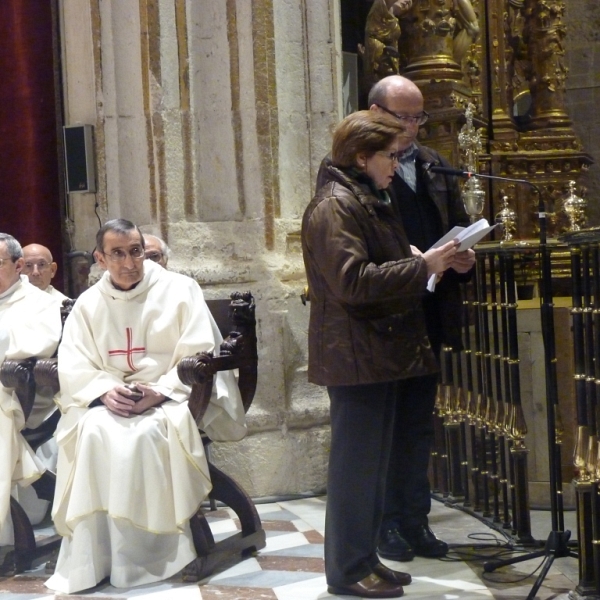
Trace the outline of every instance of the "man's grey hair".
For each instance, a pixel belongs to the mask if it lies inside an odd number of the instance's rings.
[[[145,245],[143,235],[140,229],[135,224],[128,220],[120,218],[107,221],[98,231],[96,235],[96,249],[103,253],[103,243],[106,232],[111,231],[125,236],[134,230],[138,232],[141,238],[142,249]]]
[[[161,248],[161,253],[162,251],[163,255],[169,258],[171,254],[171,250],[163,239],[153,234],[149,234],[159,240]]]
[[[160,244],[160,248],[161,252],[168,262],[171,255],[171,250],[165,241],[159,236],[152,233],[143,233],[144,237],[149,236],[154,238],[158,240]]]
[[[7,251],[12,261],[15,262],[19,259],[23,257],[23,252],[22,248],[20,244],[12,235],[4,233],[0,233],[0,242],[4,242],[6,245]]]

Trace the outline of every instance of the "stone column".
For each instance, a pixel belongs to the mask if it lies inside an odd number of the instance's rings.
[[[122,216],[165,238],[174,253],[168,267],[196,278],[208,298],[225,297],[233,290],[251,290],[256,297],[259,345],[259,381],[254,403],[248,415],[249,435],[239,444],[213,444],[213,459],[256,497],[324,489],[328,451],[328,400],[324,390],[306,382],[306,334],[309,309],[301,304],[299,296],[305,281],[299,241],[300,218],[312,195],[319,163],[330,149],[331,132],[341,113],[341,51],[338,0],[222,0],[91,0],[87,3],[63,2],[65,77],[69,123],[80,119],[96,124],[96,145],[99,180],[99,194],[82,199],[74,220],[74,248],[89,250],[100,220]]]

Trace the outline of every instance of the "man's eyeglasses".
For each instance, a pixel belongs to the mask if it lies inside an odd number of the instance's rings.
[[[45,271],[50,268],[51,264],[44,261],[41,261],[37,263],[25,262],[22,269],[22,273],[27,275],[33,273],[36,266],[39,272]]]
[[[163,253],[161,252],[155,251],[145,252],[145,258],[152,261],[157,263],[161,261],[163,257]]]
[[[117,263],[124,262],[129,255],[133,260],[138,259],[145,257],[145,253],[144,249],[140,246],[132,246],[129,250],[119,249],[115,249],[108,253],[101,251],[101,253],[112,261]]]
[[[413,124],[422,125],[428,121],[429,115],[426,111],[422,111],[420,114],[412,116],[413,115],[401,115],[390,110],[383,106],[376,104],[380,109],[389,114],[399,119],[402,123],[409,124]]]
[[[376,153],[386,157],[387,158],[391,161],[394,162],[398,162],[400,161],[401,153],[395,152],[381,151],[377,151]]]
[[[0,258],[0,268],[1,268],[5,265],[3,264],[7,264],[10,262],[15,262],[10,258]]]

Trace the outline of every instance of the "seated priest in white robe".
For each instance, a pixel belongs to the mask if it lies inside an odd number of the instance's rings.
[[[113,587],[128,587],[162,580],[175,574],[196,558],[189,522],[211,489],[208,467],[198,426],[213,440],[240,440],[246,433],[244,409],[233,372],[219,373],[207,412],[198,425],[189,412],[187,400],[191,390],[178,379],[177,364],[183,357],[217,349],[222,339],[198,285],[191,278],[171,272],[144,257],[144,241],[139,229],[127,220],[117,219],[106,223],[97,234],[95,258],[106,271],[100,281],[80,296],[66,322],[58,357],[61,418],[57,433],[59,452],[56,494],[52,512],[56,529],[63,537],[55,573],[45,585],[64,594],[89,589],[108,576]]]
[[[27,275],[31,284],[35,286],[56,298],[61,302],[69,298],[51,285],[51,282],[57,272],[58,266],[48,248],[40,244],[30,244],[22,248],[24,261],[23,274]]]
[[[21,274],[24,261],[21,246],[15,238],[0,232],[0,363],[7,359],[21,359],[31,357],[47,358],[54,354],[61,334],[60,302],[30,284],[26,276]],[[33,409],[26,423],[21,405],[14,390],[0,386],[0,545],[13,545],[14,535],[10,513],[10,495],[15,485],[28,486],[44,474],[45,468],[20,433],[25,426],[36,428],[56,408],[51,397],[44,398],[36,396]]]

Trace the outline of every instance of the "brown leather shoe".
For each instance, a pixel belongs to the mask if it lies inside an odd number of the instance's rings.
[[[328,586],[328,592],[331,594],[356,596],[364,598],[397,598],[403,595],[404,591],[401,585],[396,584],[385,581],[373,573],[356,583],[345,586]]]
[[[373,572],[378,576],[385,581],[398,584],[404,586],[410,584],[412,580],[411,575],[408,573],[392,570],[382,563],[380,562],[373,567]]]

